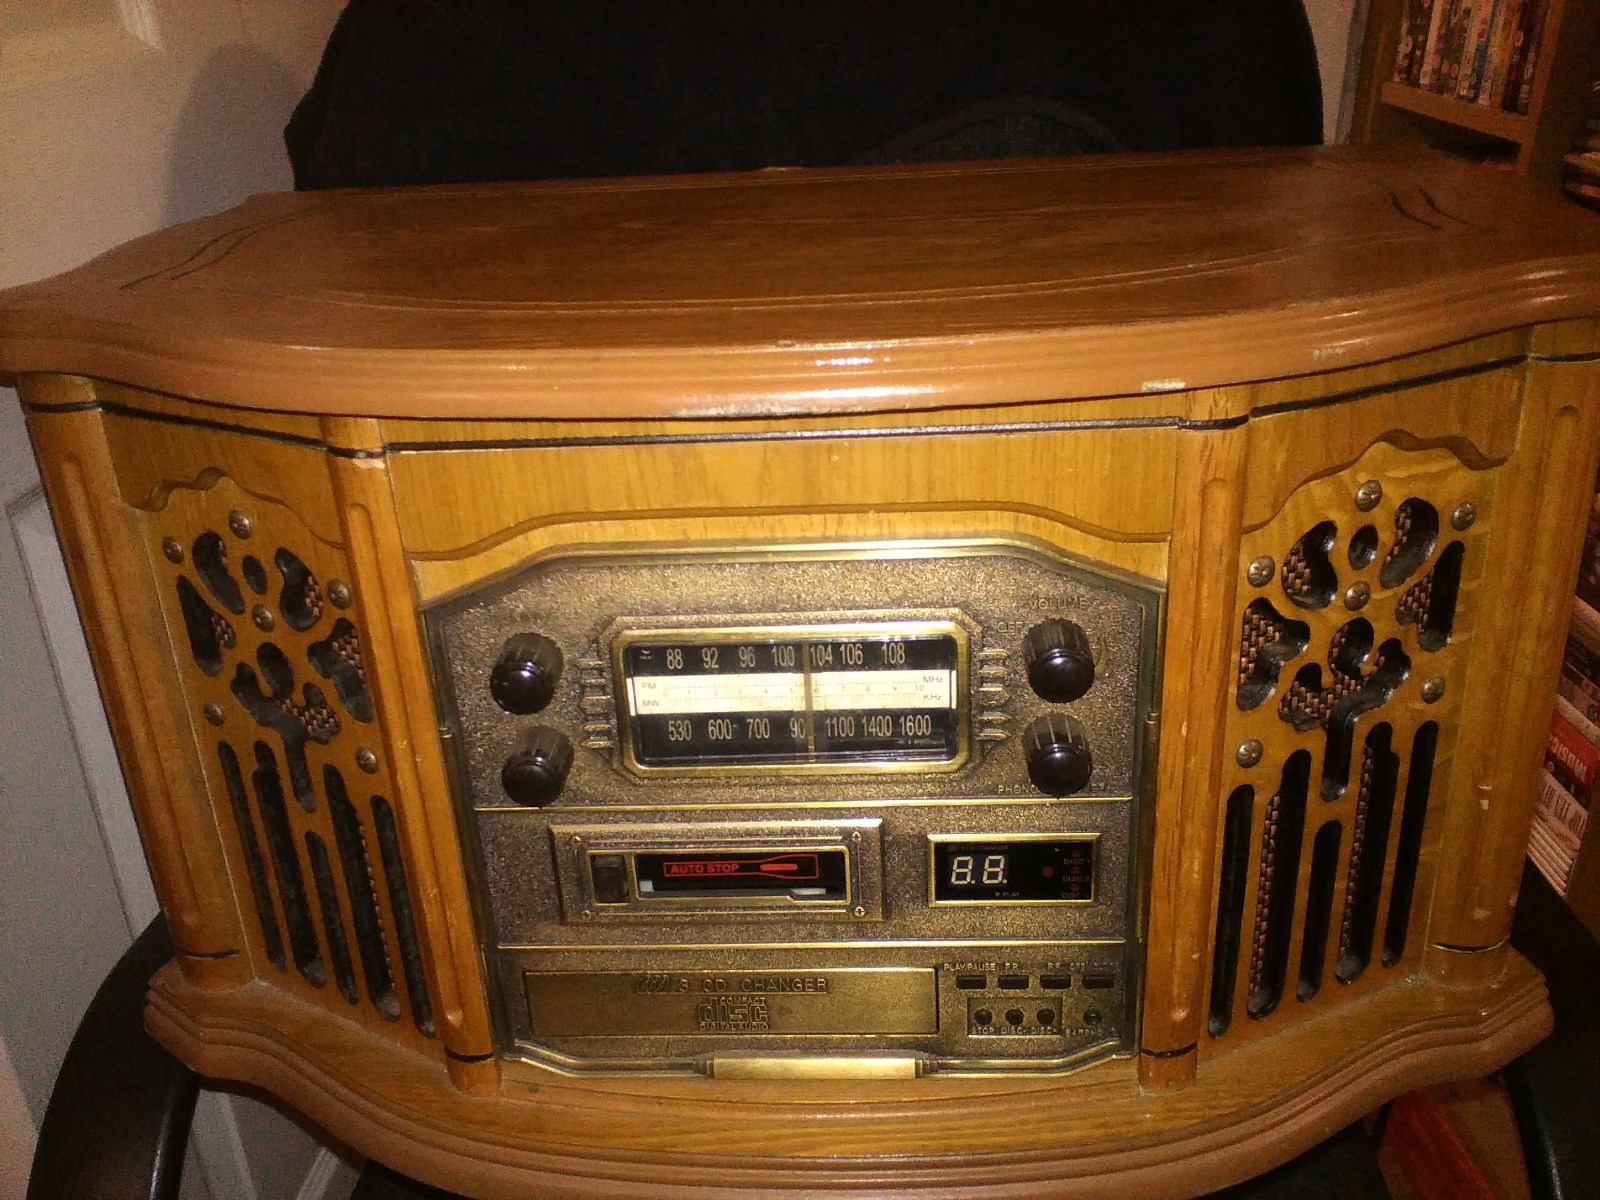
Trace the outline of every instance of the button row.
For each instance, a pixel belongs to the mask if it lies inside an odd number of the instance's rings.
[[[990,987],[988,975],[970,973],[958,973],[955,978],[955,987],[961,990],[985,990]],[[1072,977],[1067,974],[1052,974],[1042,974],[1038,978],[1038,988],[1049,991],[1068,990],[1072,985]],[[1093,990],[1108,989],[1115,987],[1115,976],[1111,974],[1095,973],[1083,975],[1080,980],[1080,987]],[[1027,990],[1030,986],[1030,976],[1025,974],[1000,974],[997,979],[997,985],[1000,990]]]

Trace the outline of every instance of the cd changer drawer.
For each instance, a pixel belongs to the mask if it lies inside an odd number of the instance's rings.
[[[1136,947],[1123,942],[1037,942],[947,944],[709,946],[531,947],[505,953],[501,963],[507,995],[517,996],[512,1015],[515,1055],[570,1071],[724,1072],[731,1064],[789,1060],[788,1073],[811,1074],[823,1055],[835,1058],[834,1074],[875,1074],[890,1059],[909,1065],[912,1073],[1069,1070],[1089,1061],[1130,1051],[1137,976]]]

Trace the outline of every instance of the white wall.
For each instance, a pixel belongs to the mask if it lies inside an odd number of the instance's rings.
[[[308,82],[341,3],[333,0],[0,0],[0,287],[54,273],[139,234],[234,204],[255,191],[288,188],[290,180],[280,129]],[[0,388],[0,1200],[22,1196],[22,1169],[61,1057],[99,979],[154,913],[154,903],[96,696],[13,394]],[[294,1125],[257,1103],[211,1095],[202,1102],[193,1142],[205,1176],[186,1177],[186,1195],[224,1200],[286,1200],[299,1194],[320,1148]]]
[[[21,1197],[24,1193],[33,1146],[34,1125],[21,1093],[20,1086],[3,1045],[0,1041],[0,1197]]]
[[[1348,51],[1349,34],[1358,0],[1305,0],[1305,7],[1311,26],[1317,50],[1323,95],[1324,141],[1332,145],[1336,140]]]

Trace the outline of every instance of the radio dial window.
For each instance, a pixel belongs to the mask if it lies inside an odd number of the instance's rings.
[[[619,637],[620,702],[626,730],[627,765],[640,770],[706,770],[777,767],[846,770],[905,764],[949,770],[965,760],[966,641],[964,631],[953,625],[882,624],[779,629],[626,632]]]

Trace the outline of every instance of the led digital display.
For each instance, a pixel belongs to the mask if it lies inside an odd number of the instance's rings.
[[[1059,838],[996,838],[981,840],[934,840],[932,846],[933,898],[935,902],[1056,902],[1093,900],[1095,847],[1093,838],[1064,836]]]

